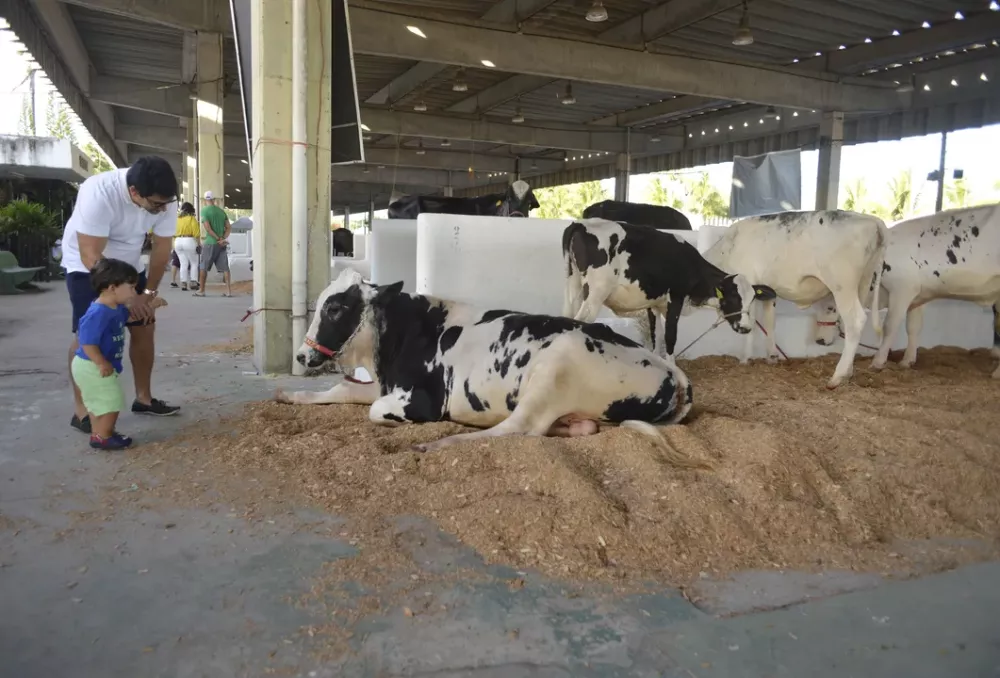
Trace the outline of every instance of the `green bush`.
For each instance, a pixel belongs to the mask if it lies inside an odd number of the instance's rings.
[[[50,239],[58,238],[61,232],[58,216],[41,204],[24,200],[13,200],[0,208],[0,235],[8,236],[31,237]]]

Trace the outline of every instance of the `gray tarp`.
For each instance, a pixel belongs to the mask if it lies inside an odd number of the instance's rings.
[[[733,175],[730,205],[730,218],[739,218],[783,211],[801,209],[801,154],[799,150],[792,150],[749,157],[735,156],[733,163]]]

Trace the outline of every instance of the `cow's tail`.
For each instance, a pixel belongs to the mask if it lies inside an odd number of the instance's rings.
[[[562,248],[566,279],[564,283],[564,297],[563,316],[571,318],[575,317],[583,302],[582,295],[583,280],[581,270],[574,258],[572,246],[574,237],[585,232],[585,227],[578,223],[573,223],[564,230],[562,241]]]
[[[877,337],[881,339],[883,334],[882,319],[879,307],[880,291],[888,243],[888,230],[885,224],[881,219],[877,219],[878,233],[877,244],[878,244],[874,258],[874,287],[871,305],[872,327]]]
[[[653,439],[666,461],[672,465],[682,468],[712,469],[713,467],[709,462],[691,457],[675,448],[667,439],[661,430],[662,426],[639,420],[625,420],[620,425],[643,434]],[[688,414],[693,404],[693,391],[687,377],[679,370],[675,370],[675,376],[677,383],[677,396],[673,413],[665,423],[670,426],[680,423]]]
[[[709,462],[691,457],[673,447],[667,440],[658,426],[641,420],[625,420],[619,426],[636,431],[647,436],[653,440],[667,463],[680,468],[712,470],[713,466]]]

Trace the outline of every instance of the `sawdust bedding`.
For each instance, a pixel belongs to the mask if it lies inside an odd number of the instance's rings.
[[[365,406],[298,406],[268,402],[251,403],[223,434],[193,436],[181,447],[173,443],[139,446],[129,460],[141,467],[144,458],[174,459],[160,469],[183,470],[178,455],[197,461],[196,494],[210,487],[232,501],[256,502],[261,496],[307,499],[348,520],[343,533],[362,549],[360,557],[335,562],[327,575],[338,582],[367,577],[371,585],[412,568],[391,526],[394,516],[417,514],[431,519],[489,561],[577,581],[606,581],[619,587],[677,585],[751,568],[820,570],[843,568],[905,575],[1000,556],[1000,440],[995,427],[1000,381],[988,378],[994,366],[989,352],[943,348],[921,351],[915,370],[867,371],[867,359],[859,359],[853,380],[832,393],[823,387],[838,357],[741,366],[731,358],[705,358],[681,363],[694,384],[696,405],[685,424],[663,429],[672,448],[712,464],[711,471],[672,467],[649,439],[636,432],[615,427],[585,438],[497,438],[468,442],[421,456],[409,446],[466,430],[453,422],[385,428],[369,424]],[[180,479],[160,485],[163,492],[178,494]],[[263,492],[261,477],[280,483]],[[236,482],[241,475],[255,477],[252,484]]]

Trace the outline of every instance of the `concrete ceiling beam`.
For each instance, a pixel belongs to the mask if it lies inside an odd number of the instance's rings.
[[[170,151],[177,153],[185,153],[187,149],[187,132],[179,126],[175,128],[171,127],[135,125],[128,125],[118,124],[116,128],[116,138],[121,141],[149,148]],[[223,141],[225,154],[230,157],[241,157],[245,155],[245,140],[239,136],[225,135]]]
[[[610,128],[576,129],[561,129],[554,123],[552,127],[532,126],[529,122],[525,124],[516,124],[488,119],[475,119],[367,108],[361,110],[362,123],[373,133],[429,138],[476,141],[517,146],[617,153],[631,152],[637,154],[661,150],[661,146],[652,140],[650,135],[632,133],[630,139],[625,131]]]
[[[145,22],[168,26],[179,30],[192,31],[220,32],[231,37],[233,32],[229,5],[226,0],[172,0],[168,2],[161,0],[62,0],[70,4],[80,6],[91,10],[113,14]]]
[[[99,76],[93,79],[90,96],[92,100],[99,101],[115,106],[147,111],[184,119],[192,117],[194,109],[194,102],[191,98],[191,90],[188,84],[103,76]],[[234,121],[242,121],[243,117],[241,101],[238,96],[227,96],[224,100],[223,120]]]
[[[365,147],[365,158],[368,165],[382,165],[458,171],[466,171],[471,167],[478,171],[514,173],[517,168],[517,158],[513,157],[489,155],[464,151],[452,151],[424,150],[423,155],[409,147],[400,149]],[[549,172],[562,168],[563,162],[556,160],[535,160],[535,164]],[[521,163],[522,169],[531,163],[531,159],[523,159]]]
[[[387,104],[401,99],[448,68],[447,64],[419,62],[384,86],[365,101],[370,104]],[[513,25],[535,14],[556,1],[554,0],[502,0],[490,8],[481,18],[485,21],[498,24]]]

